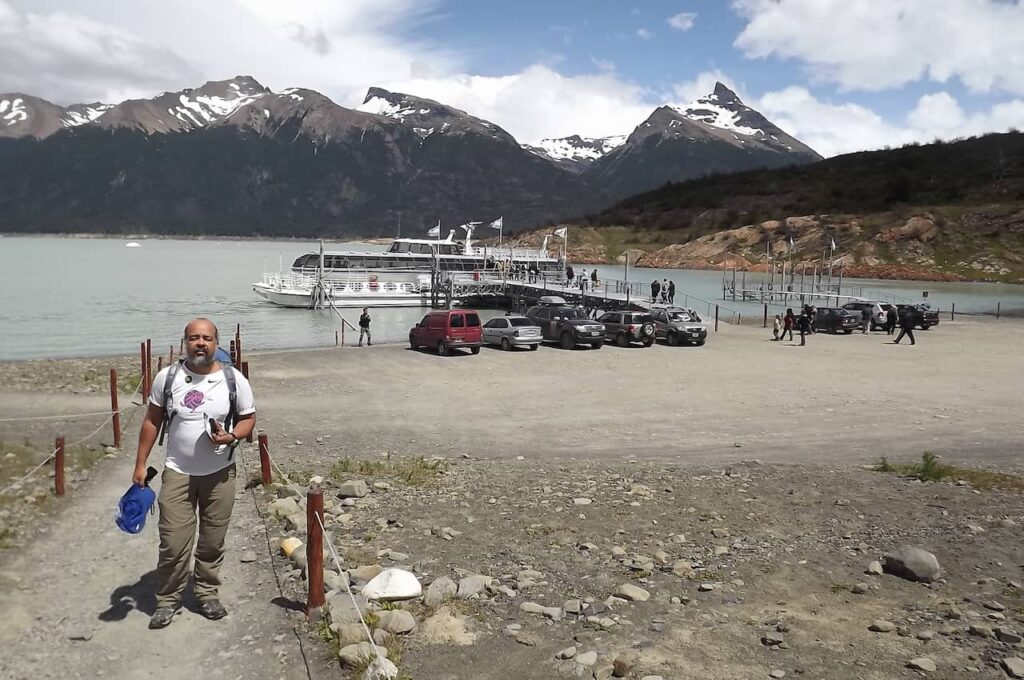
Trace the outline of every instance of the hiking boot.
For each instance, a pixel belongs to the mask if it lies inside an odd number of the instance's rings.
[[[179,611],[176,607],[158,607],[151,617],[148,625],[149,629],[161,629],[168,626]]]
[[[218,620],[227,616],[227,611],[217,598],[200,601],[199,607],[199,613],[209,620]]]

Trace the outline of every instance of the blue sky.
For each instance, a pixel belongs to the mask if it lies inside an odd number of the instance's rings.
[[[357,106],[371,84],[436,99],[502,125],[524,143],[573,134],[596,136],[628,133],[659,104],[684,103],[709,91],[717,79],[727,83],[750,105],[825,155],[1024,127],[1024,6],[1017,0],[634,0],[525,0],[504,3],[461,0],[165,0],[161,2],[127,0],[0,0],[0,91],[23,91],[63,103],[147,96],[245,73],[278,90],[295,85],[319,90],[343,106]]]

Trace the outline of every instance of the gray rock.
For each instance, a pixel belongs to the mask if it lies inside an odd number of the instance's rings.
[[[457,596],[461,599],[467,599],[483,592],[492,579],[487,576],[477,574],[464,577],[459,582],[457,592]]]
[[[883,620],[876,620],[869,626],[869,630],[875,632],[888,633],[893,631],[897,627],[893,623]]]
[[[447,600],[454,598],[458,592],[458,588],[452,579],[445,576],[434,580],[427,588],[424,597],[424,602],[427,606],[434,607],[438,606]]]
[[[992,611],[999,612],[1005,611],[1006,607],[1002,604],[996,601],[988,601],[983,603],[983,607]]]
[[[629,601],[644,602],[650,600],[650,593],[644,589],[632,584],[627,583],[619,586],[614,593],[615,596]]]
[[[1013,645],[1020,644],[1024,639],[1022,636],[1014,632],[1004,628],[996,628],[994,632],[997,639],[1001,642]]]
[[[919,670],[925,672],[936,672],[936,665],[934,661],[927,657],[921,657],[910,660],[907,664],[908,667],[915,670]]]
[[[387,649],[367,642],[366,641],[340,648],[338,655],[342,665],[351,668],[359,667],[378,656],[386,657],[387,653]]]
[[[520,610],[526,613],[537,614],[542,614],[545,608],[543,605],[533,602],[526,601],[520,604]]]
[[[1001,664],[1002,667],[1009,677],[1014,678],[1024,678],[1024,659],[1015,656],[1002,659]]]
[[[408,634],[415,630],[417,625],[414,617],[407,611],[399,609],[393,610],[385,610],[377,613],[378,622],[377,628],[396,635],[403,635]]]
[[[968,631],[972,635],[977,637],[988,638],[995,637],[991,627],[979,624],[971,624]]]
[[[883,559],[883,568],[885,572],[910,580],[929,583],[939,578],[942,572],[941,568],[937,559],[932,553],[917,547],[905,546],[896,551],[886,554]]]
[[[576,663],[582,666],[587,667],[593,666],[597,661],[597,651],[590,651],[577,655],[575,658]]]
[[[613,662],[613,669],[612,673],[613,677],[621,678],[625,678],[629,677],[635,668],[639,659],[639,654],[635,651],[629,650],[620,653],[616,656]]]
[[[785,677],[786,675],[785,671],[781,670],[772,670],[769,674],[770,677],[778,680]]]
[[[875,559],[868,564],[866,569],[866,573],[872,575],[882,575],[884,572],[883,568],[880,562]]]
[[[362,498],[368,495],[369,491],[368,487],[365,481],[361,480],[352,480],[342,483],[338,488],[337,494],[339,498]]]
[[[780,634],[776,633],[768,633],[761,637],[762,644],[766,646],[774,646],[782,644],[784,642],[784,638]]]
[[[564,611],[559,607],[545,607],[542,612],[545,617],[554,621],[561,621],[564,616]]]
[[[355,605],[352,598],[347,592],[339,592],[326,599],[329,606],[331,622],[333,624],[360,623],[360,614],[365,615],[367,604],[365,599],[360,595],[354,595]]]
[[[693,576],[694,570],[691,562],[687,560],[679,560],[674,562],[671,569],[673,574],[681,578],[689,578]]]
[[[280,498],[271,502],[268,507],[273,515],[279,518],[284,518],[293,515],[298,515],[302,514],[300,507],[294,498]]]
[[[579,506],[583,506],[592,504],[592,499],[583,497],[578,497],[573,499],[574,505]]]
[[[239,561],[243,563],[248,563],[255,562],[258,558],[257,553],[252,550],[246,550],[239,556]]]
[[[381,573],[382,569],[381,565],[362,565],[348,570],[348,575],[352,583],[360,586],[364,585]]]
[[[867,584],[863,583],[856,583],[851,589],[851,593],[861,595],[865,594],[869,591]]]
[[[563,603],[562,608],[566,613],[577,615],[583,612],[583,606],[582,600],[574,599],[572,600],[568,600]]]
[[[560,651],[556,654],[556,658],[561,659],[571,659],[575,657],[577,653],[577,649],[575,646],[571,646]]]
[[[324,585],[326,591],[345,591],[349,583],[347,575],[330,570],[324,570]]]
[[[75,641],[88,641],[92,639],[93,635],[92,631],[88,628],[84,626],[77,626],[70,629],[67,635],[67,639]]]
[[[917,639],[923,641],[929,641],[933,639],[935,634],[931,631],[919,631],[916,636]]]

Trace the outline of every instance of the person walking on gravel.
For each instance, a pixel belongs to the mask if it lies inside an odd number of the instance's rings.
[[[224,556],[224,544],[235,496],[235,472],[234,449],[238,442],[252,433],[255,425],[255,404],[250,384],[239,371],[214,359],[218,343],[218,330],[211,320],[197,317],[185,327],[186,358],[160,371],[154,379],[140,433],[132,481],[139,486],[145,486],[148,457],[158,436],[167,438],[165,463],[158,500],[160,542],[157,575],[156,607],[148,625],[152,630],[167,627],[179,611],[195,542],[198,511],[198,536],[193,573],[194,591],[200,614],[213,621],[228,615],[218,598],[219,572]]]
[[[790,342],[793,341],[793,329],[797,324],[797,320],[792,308],[787,308],[787,310],[783,322],[783,330],[779,340],[783,340],[788,332]]]
[[[810,314],[806,313],[801,315],[798,321],[799,332],[801,340],[799,345],[804,346],[806,343],[806,336],[812,332],[812,323]]]
[[[372,343],[370,329],[371,318],[368,312],[368,308],[363,308],[362,313],[359,318],[360,335],[359,336],[358,346],[362,347],[364,334],[367,342],[367,346],[372,346]]]
[[[910,310],[906,310],[903,314],[899,315],[900,332],[893,343],[898,345],[905,335],[909,337],[911,346],[912,345],[916,344],[913,329],[915,320],[913,315]]]

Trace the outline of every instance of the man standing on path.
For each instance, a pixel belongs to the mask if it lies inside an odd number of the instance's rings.
[[[181,607],[181,598],[186,585],[196,532],[196,514],[198,509],[198,531],[193,578],[199,613],[214,621],[228,614],[218,598],[219,570],[223,562],[225,538],[235,498],[235,477],[234,446],[252,433],[255,423],[254,397],[247,379],[231,366],[222,366],[214,357],[218,344],[218,330],[211,320],[197,317],[185,327],[186,358],[160,371],[154,380],[139,438],[133,482],[142,487],[145,483],[148,458],[162,425],[166,429],[167,445],[158,503],[160,545],[157,572],[157,605],[148,625],[152,630],[167,627]]]
[[[868,334],[872,321],[873,312],[873,308],[866,307],[862,309],[862,334]]]
[[[901,330],[893,344],[899,344],[901,339],[906,335],[910,340],[910,344],[912,345],[916,344],[913,332],[914,322],[914,315],[910,309],[907,309],[903,314],[899,315],[899,321]]]
[[[895,304],[891,304],[886,312],[886,331],[887,335],[893,335],[897,321],[897,313]]]
[[[668,285],[668,304],[674,304],[675,288],[674,281],[669,280]]]
[[[363,338],[365,334],[368,346],[372,346],[370,328],[371,318],[368,312],[368,308],[363,308],[362,313],[360,316],[359,321],[360,332],[358,344],[361,347],[363,343]]]
[[[651,285],[651,303],[657,303],[661,286],[660,282],[656,278]]]

